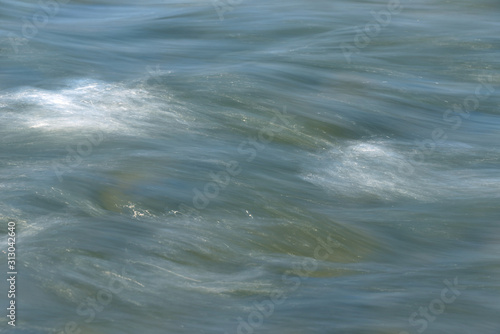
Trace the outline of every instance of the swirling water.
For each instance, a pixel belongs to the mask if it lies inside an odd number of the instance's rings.
[[[0,1],[0,90],[1,143],[0,178],[1,249],[7,250],[7,221],[17,222],[17,316],[15,328],[3,314],[0,320],[1,332],[11,333],[498,333],[500,329],[500,204],[500,79],[499,4],[495,1],[295,1],[112,1]],[[3,279],[0,293],[4,299],[9,288]],[[7,255],[2,253],[2,272],[6,273]]]

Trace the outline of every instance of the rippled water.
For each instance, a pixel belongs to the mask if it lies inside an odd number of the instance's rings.
[[[8,324],[7,311],[0,319],[1,333],[396,333],[498,333],[500,329],[500,204],[500,42],[499,3],[495,1],[228,1],[69,1],[49,2],[0,0],[0,130],[1,134],[0,187],[1,246],[6,251],[9,220],[17,223],[17,316],[15,328]],[[0,294],[6,307],[8,286],[3,279]],[[2,254],[2,272],[7,273],[7,254]]]

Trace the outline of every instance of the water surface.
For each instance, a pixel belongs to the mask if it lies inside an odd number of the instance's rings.
[[[399,8],[383,1],[142,1],[71,1],[43,8],[37,2],[0,0],[0,69],[0,111],[1,123],[0,197],[1,249],[7,249],[7,221],[17,221],[18,310],[15,330],[4,315],[0,321],[4,333],[204,333],[499,333],[500,261],[499,207],[500,181],[500,66],[498,6],[497,1],[401,1]],[[4,280],[1,294],[9,290]]]

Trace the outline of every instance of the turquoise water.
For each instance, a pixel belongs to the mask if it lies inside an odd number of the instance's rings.
[[[500,331],[500,205],[500,78],[499,5],[497,1],[228,1],[78,1],[40,2],[0,0],[0,140],[0,249],[8,251],[8,221],[16,222],[16,327],[8,324],[7,280],[0,284],[3,312],[0,322],[1,333],[283,333],[292,334],[315,333],[473,333],[496,334]],[[2,252],[1,271],[7,276],[7,254]]]

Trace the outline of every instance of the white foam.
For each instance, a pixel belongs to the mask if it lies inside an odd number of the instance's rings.
[[[69,83],[67,88],[55,91],[29,87],[25,87],[9,94],[0,95],[0,104],[6,106],[16,106],[14,112],[2,116],[9,122],[18,128],[36,129],[44,131],[54,131],[82,129],[107,132],[137,130],[134,125],[150,120],[152,114],[161,114],[162,118],[169,117],[174,122],[182,122],[181,113],[173,111],[168,104],[169,96],[164,96],[160,98],[151,95],[147,90],[136,87],[128,87],[124,84],[109,84],[101,81],[89,80],[76,80]]]
[[[398,148],[392,143],[388,141],[369,141],[365,142],[349,142],[344,145],[333,148],[326,152],[315,156],[315,162],[305,167],[302,175],[303,179],[324,188],[338,197],[347,197],[354,198],[367,197],[389,200],[400,198],[408,198],[425,201],[434,201],[440,197],[453,197],[461,193],[468,197],[475,192],[477,196],[486,196],[492,191],[484,189],[486,184],[489,188],[494,185],[495,191],[500,191],[500,183],[498,178],[491,179],[491,175],[483,175],[480,170],[471,170],[457,166],[453,168],[442,166],[429,162],[425,162],[414,167],[412,172],[405,172],[405,167],[409,165],[408,152],[402,148]],[[458,151],[462,154],[468,154],[464,151],[470,150],[471,155],[477,153],[477,148],[469,147],[462,145]]]

